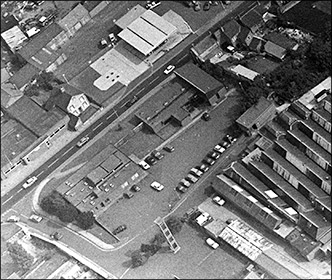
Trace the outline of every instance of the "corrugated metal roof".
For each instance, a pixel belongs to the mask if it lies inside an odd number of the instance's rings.
[[[176,31],[176,27],[158,15],[152,11],[151,10],[147,10],[141,17],[147,21],[151,24],[155,26],[154,27],[164,33],[167,37]]]

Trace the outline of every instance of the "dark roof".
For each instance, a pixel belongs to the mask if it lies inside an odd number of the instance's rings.
[[[245,43],[245,41],[249,33],[251,33],[251,30],[249,28],[245,27],[241,27],[241,30],[237,38],[239,42],[244,43]]]
[[[236,122],[241,124],[246,127],[251,127],[257,120],[263,114],[267,111],[270,110],[274,112],[275,111],[275,107],[272,102],[268,101],[265,97],[261,97],[256,105],[251,106],[248,110],[243,113],[236,121]]]
[[[286,54],[286,49],[270,41],[268,41],[264,46],[264,50],[269,54],[279,59],[283,59]]]
[[[260,37],[254,36],[253,37],[253,38],[250,43],[249,46],[250,49],[253,50],[257,50],[257,47],[264,42]]]
[[[53,23],[43,30],[37,35],[29,40],[27,42],[18,52],[23,58],[28,59],[35,55],[38,52],[44,47],[55,37],[63,31],[61,27],[57,24],[55,22]]]
[[[54,101],[54,104],[66,113],[68,113],[67,107],[72,97],[72,96],[66,93],[67,92],[62,92],[61,94],[57,95]]]
[[[18,70],[20,71],[15,72],[13,76],[10,77],[9,81],[14,84],[19,88],[23,87],[25,85],[31,81],[34,76],[40,72],[40,70],[36,67],[33,65],[29,63],[28,63],[23,66],[23,67]]]
[[[2,33],[8,30],[17,25],[18,25],[18,21],[16,19],[13,15],[10,15],[5,18],[4,19],[2,15],[1,18],[1,33]]]
[[[69,118],[68,127],[71,129],[75,129],[75,127],[79,119],[78,117],[74,115],[69,113],[68,116],[69,114]]]
[[[254,9],[255,10],[251,10],[241,17],[240,16],[240,21],[246,26],[249,28],[255,27],[257,25],[261,24],[263,21],[262,15]]]
[[[241,26],[234,20],[233,20],[226,22],[221,28],[221,29],[225,35],[229,38],[232,38],[240,33],[241,30]]]
[[[210,48],[215,45],[217,45],[217,41],[211,36],[207,36],[193,47],[193,49],[197,51],[198,55],[202,55],[205,52]]]
[[[80,95],[78,94],[82,94],[85,92],[83,92],[79,89],[69,84],[65,83],[60,85],[59,84],[59,88],[64,90],[64,92],[71,96]]]
[[[285,35],[281,33],[276,32],[272,32],[264,36],[264,39],[268,41],[270,41],[286,49],[290,49],[294,48],[297,44],[296,42],[290,39]]]
[[[91,11],[103,1],[84,1],[83,5],[86,10],[90,12]]]
[[[175,73],[183,79],[199,90],[203,93],[207,94],[213,90],[215,89],[219,89],[224,86],[220,82],[204,71],[197,66],[192,63],[188,63],[174,71],[176,72]]]

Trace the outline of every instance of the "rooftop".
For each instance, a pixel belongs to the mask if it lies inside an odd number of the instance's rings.
[[[296,42],[289,38],[284,34],[277,32],[272,32],[264,36],[264,39],[268,41],[270,41],[284,48],[285,49],[295,49],[298,45]]]
[[[240,24],[235,21],[237,20],[231,20],[227,22],[221,27],[221,29],[226,36],[231,39],[239,34],[241,30],[241,28]]]
[[[251,10],[246,13],[246,14],[241,17],[240,16],[240,21],[246,26],[249,28],[252,28],[260,24],[263,20],[262,15],[254,9]]]
[[[134,21],[142,15],[146,10],[145,8],[138,4],[135,6],[124,15],[115,22],[116,25],[122,29],[126,29],[128,25]]]
[[[248,79],[252,81],[254,80],[256,76],[260,76],[258,75],[260,74],[240,64],[236,65],[233,65],[228,68],[229,70],[238,76],[241,76]]]
[[[33,65],[29,63],[28,63],[23,66],[23,67],[18,70],[20,71],[15,72],[13,76],[10,77],[9,81],[15,85],[20,89],[32,80],[33,77],[41,71],[36,67]]]
[[[269,54],[281,60],[285,57],[286,53],[286,49],[270,41],[267,41],[264,46],[264,50]]]

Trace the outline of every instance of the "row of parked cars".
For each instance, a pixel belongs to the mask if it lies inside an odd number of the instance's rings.
[[[237,139],[227,134],[224,138],[222,142],[218,143],[213,149],[213,151],[210,151],[202,161],[202,164],[199,166],[191,168],[190,172],[188,174],[185,178],[181,180],[179,184],[175,189],[181,193],[185,193],[190,186],[195,183],[201,178],[203,174],[207,172],[212,165],[214,165],[224,151],[234,143]]]
[[[152,153],[139,163],[140,166],[145,170],[149,169],[151,166],[156,164],[158,160],[161,160],[164,156],[164,154],[159,151],[155,150],[156,151],[150,152]],[[163,147],[164,150],[170,153],[174,151],[175,150],[173,146],[167,145]]]

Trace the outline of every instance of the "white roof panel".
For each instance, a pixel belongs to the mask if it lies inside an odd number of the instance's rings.
[[[141,15],[141,17],[149,22],[162,32],[168,37],[171,34],[176,31],[176,27],[152,11],[151,10],[147,10],[144,14]]]
[[[138,50],[145,55],[149,54],[150,52],[154,50],[154,46],[143,40],[142,39],[142,38],[138,36],[134,33],[128,29],[124,29],[126,30],[121,31],[118,36],[129,44],[133,46]]]

